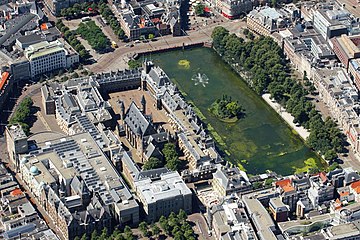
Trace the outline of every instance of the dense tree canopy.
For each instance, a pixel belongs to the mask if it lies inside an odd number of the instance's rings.
[[[143,170],[147,170],[159,168],[163,167],[164,165],[163,161],[160,160],[160,159],[153,157],[152,157],[147,160],[149,161],[146,161],[142,168]]]
[[[88,41],[88,42],[92,47],[92,48],[98,52],[103,52],[110,48],[111,44],[110,45],[110,40],[106,37],[100,28],[96,25],[94,21],[90,21],[86,22],[80,23],[78,28],[76,32],[81,35],[81,37]]]
[[[233,101],[232,98],[226,95],[223,95],[223,97],[218,99],[212,104],[210,109],[209,110],[216,116],[222,119],[228,119],[237,118],[237,119],[242,117],[244,113],[244,109],[243,108],[238,102],[239,101]]]
[[[61,20],[60,20],[56,22],[56,26],[63,34],[66,41],[78,52],[80,57],[80,61],[84,61],[90,57],[89,53],[88,52],[78,39],[76,38],[76,34],[67,27],[65,26]]]
[[[78,3],[75,4],[71,7],[62,9],[60,14],[64,17],[69,18],[80,18],[82,17],[99,12],[102,16],[109,24],[115,34],[119,39],[123,39],[125,36],[125,34],[118,21],[106,2],[101,0],[102,1],[98,1],[86,2],[80,4]],[[91,9],[91,11],[88,10]]]
[[[133,69],[141,67],[141,61],[137,60],[130,59],[128,62],[128,65],[130,69]]]
[[[60,15],[68,19],[80,18],[86,16],[96,13],[97,8],[98,4],[102,4],[106,2],[107,1],[96,1],[96,0],[91,2],[75,3],[73,6],[66,8],[61,9]]]
[[[175,171],[178,170],[181,164],[176,148],[176,146],[172,143],[169,143],[165,144],[163,149],[162,152],[164,156],[166,163],[166,167],[171,170]]]
[[[120,39],[124,39],[125,37],[125,32],[124,32],[115,16],[109,7],[106,3],[104,3],[99,6],[99,11],[103,18],[107,21],[117,37]]]
[[[10,125],[17,124],[21,125],[26,135],[28,135],[30,134],[30,130],[29,121],[31,114],[31,107],[33,106],[33,102],[31,98],[29,97],[25,97],[21,102],[16,110],[13,115],[9,122]]]
[[[195,13],[197,16],[201,16],[205,14],[205,5],[201,4],[200,4],[196,6],[195,7]]]
[[[187,220],[187,215],[185,211],[181,209],[178,214],[172,212],[168,218],[162,216],[158,223],[153,223],[149,226],[147,222],[141,222],[138,227],[139,231],[140,230],[142,237],[153,239],[159,239],[159,236],[162,235],[162,239],[166,239],[169,237],[180,240],[195,240],[195,235],[193,230],[191,226]],[[79,236],[74,239],[77,240],[132,240],[139,239],[141,236],[135,235],[132,230],[129,226],[125,226],[124,230],[122,231],[118,229],[114,230],[111,234],[105,227],[101,232],[95,230],[89,235],[84,235],[80,238]]]
[[[295,118],[295,122],[310,130],[310,135],[307,140],[307,144],[316,151],[325,156],[326,160],[331,160],[336,157],[336,153],[342,152],[346,139],[339,129],[334,121],[329,118],[324,121],[321,116],[312,103],[307,97],[308,92],[295,80],[291,78],[290,71],[290,67],[286,61],[281,48],[269,37],[261,37],[251,41],[245,41],[234,34],[230,34],[224,27],[217,27],[212,31],[213,45],[214,49],[220,54],[225,61],[232,65],[235,70],[239,72],[244,72],[249,76],[246,80],[256,93],[261,94],[268,92],[275,100],[283,105]]]

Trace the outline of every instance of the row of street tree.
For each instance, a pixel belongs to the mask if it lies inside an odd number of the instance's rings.
[[[125,37],[125,32],[124,32],[115,16],[109,7],[106,1],[101,0],[101,1],[86,2],[82,3],[77,3],[72,6],[71,7],[62,9],[60,15],[68,19],[80,18],[85,16],[89,16],[97,15],[99,12],[103,18],[109,25],[112,29],[116,36],[120,39],[124,39]]]
[[[80,23],[78,28],[77,28],[76,32],[81,35],[81,37],[87,41],[95,51],[100,52],[104,52],[110,49],[111,45],[110,41],[105,35],[100,28],[96,25],[94,21],[87,21],[89,22],[84,22]]]
[[[107,2],[105,1],[95,1],[91,2],[76,3],[72,6],[70,7],[61,9],[60,15],[68,19],[81,18],[81,17],[91,15],[96,14],[96,12],[98,4],[101,4]]]
[[[91,57],[87,50],[85,48],[77,38],[75,32],[71,31],[66,25],[65,27],[64,23],[60,20],[59,19],[56,23],[56,27],[62,32],[65,40],[79,53],[80,59],[81,62],[85,61],[89,58]]]
[[[31,98],[29,97],[25,97],[21,102],[18,107],[16,111],[14,113],[12,117],[9,121],[9,125],[17,124],[21,125],[26,135],[29,135],[30,133],[30,128],[29,124],[31,116],[31,109],[33,105],[33,102]]]
[[[106,3],[102,3],[99,7],[99,11],[102,16],[108,23],[112,29],[115,35],[120,39],[124,39],[125,37],[125,32],[124,32],[115,16],[109,7]]]
[[[274,99],[287,109],[295,118],[294,122],[303,126],[310,131],[310,135],[307,140],[307,144],[321,155],[327,160],[333,160],[337,157],[337,153],[341,153],[345,151],[346,137],[339,129],[334,121],[329,118],[323,120],[320,113],[316,110],[314,105],[307,96],[309,94],[300,83],[291,77],[291,69],[285,57],[281,48],[269,37],[260,37],[251,41],[247,41],[230,33],[224,27],[217,27],[212,31],[213,46],[220,56],[234,68],[238,72],[246,73],[248,77],[246,80],[256,93],[261,94],[269,92]]]
[[[138,229],[140,230],[142,237],[153,239],[159,239],[162,235],[162,239],[166,239],[171,236],[175,240],[195,240],[195,235],[193,230],[190,224],[187,220],[187,215],[185,211],[181,209],[178,214],[171,213],[168,218],[162,216],[158,223],[153,223],[149,225],[145,222],[141,222]],[[122,232],[118,228],[110,234],[106,228],[99,233],[95,230],[89,237],[85,233],[81,238],[76,236],[75,240],[132,240],[139,239],[140,236],[135,235],[130,227],[126,226]]]

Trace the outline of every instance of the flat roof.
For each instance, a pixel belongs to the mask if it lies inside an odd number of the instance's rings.
[[[331,234],[332,236],[330,237],[337,237],[337,239],[344,238],[345,238],[356,235],[356,236],[360,235],[360,232],[357,226],[353,223],[345,223],[347,224],[336,225],[338,226],[333,226],[327,229]]]
[[[38,43],[30,45],[25,51],[25,53],[26,57],[30,60],[43,56],[53,53],[63,51],[65,52],[65,50],[61,43],[58,41],[50,42],[50,43],[46,41],[43,41]]]
[[[161,179],[153,181],[149,178],[142,179],[134,183],[138,192],[142,195],[147,203],[152,203],[166,199],[173,198],[177,196],[191,194],[191,192],[177,172],[167,172],[169,173],[164,173],[160,175]]]
[[[290,221],[282,222],[278,223],[278,225],[281,231],[284,232],[292,228],[292,227],[309,225],[312,224],[316,222],[329,221],[336,215],[334,214],[324,214],[320,215],[317,215],[313,217],[310,217],[310,219],[306,219]]]
[[[248,210],[250,217],[250,218],[254,223],[259,235],[261,235],[263,239],[270,240],[275,240],[277,239],[275,235],[272,230],[276,227],[272,219],[269,214],[265,208],[260,202],[260,201],[254,198],[250,198],[249,195],[244,195],[242,198]]]
[[[38,159],[48,159],[51,163],[59,172],[65,176],[80,176],[85,182],[90,191],[98,192],[105,205],[108,205],[115,202],[119,208],[123,207],[126,208],[138,207],[138,205],[117,171],[92,137],[89,132],[86,132],[73,135],[46,141],[47,142],[36,143],[38,150],[35,150],[30,154],[35,156]],[[63,162],[69,163],[68,167],[62,166]]]

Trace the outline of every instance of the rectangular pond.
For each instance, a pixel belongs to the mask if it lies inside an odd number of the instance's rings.
[[[299,137],[262,98],[250,89],[247,85],[213,50],[206,48],[196,48],[191,50],[179,51],[174,51],[148,56],[157,65],[163,68],[172,81],[176,83],[185,96],[186,100],[193,102],[206,118],[204,122],[211,125],[220,136],[225,145],[222,149],[227,159],[235,164],[240,163],[245,167],[248,173],[253,174],[263,173],[267,170],[271,170],[284,175],[294,173],[295,169],[303,168],[305,164],[304,161],[315,162],[320,165],[320,161],[316,154],[309,149]],[[246,116],[235,123],[226,123],[221,121],[210,113],[208,109],[212,103],[223,95],[223,93],[238,101],[245,108]],[[199,73],[207,76],[208,82],[200,83],[191,79]]]

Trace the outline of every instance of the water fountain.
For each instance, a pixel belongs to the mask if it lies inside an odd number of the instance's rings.
[[[204,88],[209,82],[209,78],[205,75],[207,74],[196,73],[198,74],[193,75],[191,79],[191,80],[195,82],[195,86],[201,84]]]

